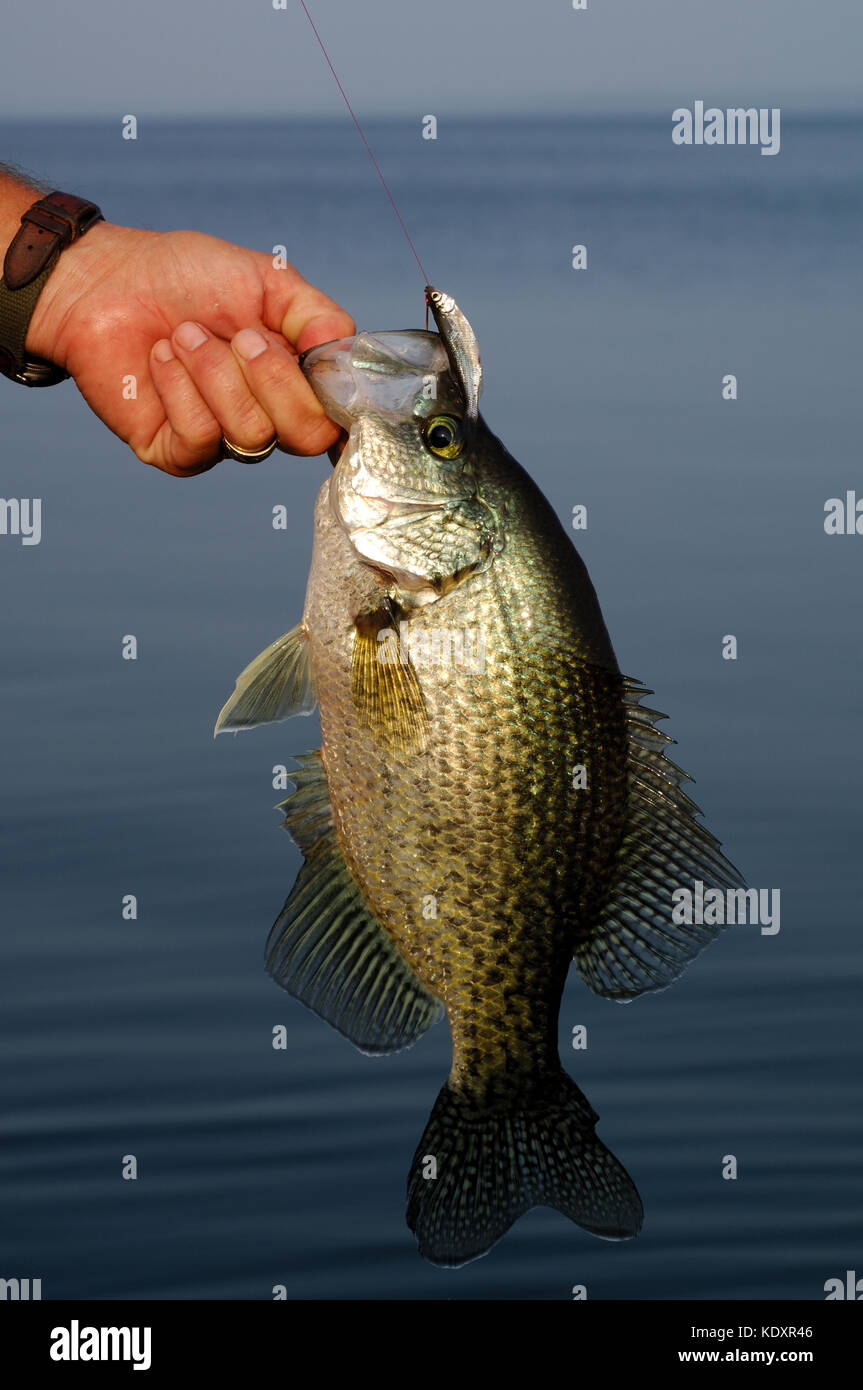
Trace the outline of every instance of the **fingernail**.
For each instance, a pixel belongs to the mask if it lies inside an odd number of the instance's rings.
[[[250,361],[262,354],[269,345],[266,339],[257,331],[249,329],[239,331],[232,341],[232,345],[244,360]]]
[[[194,350],[207,341],[207,336],[203,329],[196,323],[192,321],[183,322],[175,331],[174,338],[180,346],[189,351]]]
[[[158,362],[165,363],[174,359],[174,353],[169,340],[164,339],[157,341],[153,349],[153,355]]]

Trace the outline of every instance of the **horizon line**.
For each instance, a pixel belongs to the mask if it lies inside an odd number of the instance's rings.
[[[586,106],[577,108],[539,107],[500,110],[452,109],[446,112],[446,119],[464,120],[571,119],[601,119],[606,120],[663,119],[677,108],[669,105],[620,108]],[[335,123],[347,120],[345,113],[337,111],[312,112],[291,110],[269,113],[253,110],[228,114],[221,110],[164,110],[150,113],[141,107],[133,114],[150,122],[181,120],[191,124],[266,122],[290,120],[311,120]],[[108,110],[100,109],[69,117],[68,111],[42,112],[37,116],[22,116],[16,111],[0,111],[0,120],[14,125],[35,126],[55,125],[60,120],[70,126],[106,121],[122,121],[123,114],[118,114],[119,108]],[[856,105],[841,106],[779,105],[783,115],[828,119],[845,118],[863,118],[863,102]],[[364,111],[364,120],[423,120],[418,108],[382,112]]]

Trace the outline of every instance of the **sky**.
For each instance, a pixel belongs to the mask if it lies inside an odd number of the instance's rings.
[[[306,0],[358,115],[453,115],[592,110],[609,112],[674,108],[700,98],[710,104],[833,110],[859,109],[863,44],[862,0],[587,0],[587,9],[576,12],[566,0]],[[0,117],[145,117],[186,115],[261,116],[341,114],[341,99],[298,0],[130,0],[38,0],[7,8],[0,47]]]

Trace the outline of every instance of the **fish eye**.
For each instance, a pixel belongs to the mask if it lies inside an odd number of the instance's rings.
[[[422,435],[426,445],[438,457],[450,459],[458,457],[463,447],[463,435],[460,421],[450,416],[435,416],[427,422]]]

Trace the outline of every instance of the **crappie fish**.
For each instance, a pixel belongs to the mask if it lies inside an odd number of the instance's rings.
[[[530,1207],[548,1204],[598,1236],[621,1239],[639,1232],[643,1207],[630,1176],[594,1133],[598,1115],[561,1065],[557,1044],[558,1011],[570,961],[593,991],[620,1001],[669,984],[718,928],[671,923],[671,888],[693,878],[722,889],[742,882],[682,789],[683,773],[665,757],[659,714],[639,703],[648,690],[620,673],[588,572],[549,503],[478,415],[481,363],[471,326],[449,295],[426,291],[438,331],[364,333],[305,352],[302,368],[330,417],[350,431],[341,458],[316,500],[312,562],[302,622],[251,662],[219,717],[217,733],[284,719],[319,706],[323,747],[296,760],[295,791],[281,805],[306,862],[268,940],[267,965],[277,982],[369,1054],[408,1048],[446,1011],[452,1035],[453,1065],[411,1164],[407,1218],[427,1259],[451,1267],[481,1255]]]

